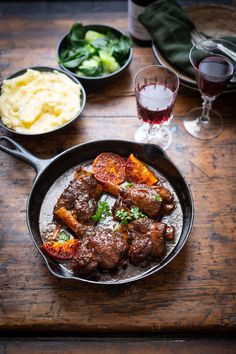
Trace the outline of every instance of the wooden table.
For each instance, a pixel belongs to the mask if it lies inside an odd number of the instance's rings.
[[[105,337],[139,336],[139,341],[127,341],[126,352],[148,353],[150,348],[155,349],[158,337],[225,336],[229,340],[236,328],[236,287],[235,180],[236,173],[235,116],[236,107],[235,94],[221,95],[214,106],[223,114],[225,125],[223,133],[215,139],[208,141],[195,140],[184,130],[182,120],[187,111],[201,102],[199,93],[181,87],[176,104],[175,117],[170,126],[174,140],[168,151],[170,157],[182,171],[191,187],[195,203],[195,220],[192,232],[184,248],[174,261],[158,273],[133,284],[118,286],[95,286],[78,282],[61,280],[52,276],[34,246],[28,232],[25,220],[26,202],[35,174],[32,168],[21,161],[0,152],[0,306],[1,310],[0,327],[3,336],[62,336],[68,334],[81,337],[101,335]],[[126,12],[123,4],[119,7],[115,1],[115,12],[111,12],[111,5],[104,5],[104,11],[100,11],[101,3],[93,3],[91,7],[84,5],[84,12],[79,11],[82,5],[77,3],[76,12],[67,2],[63,11],[56,4],[54,13],[48,11],[40,3],[26,13],[23,4],[18,10],[1,3],[6,15],[1,19],[0,36],[0,65],[2,79],[23,67],[41,65],[58,66],[55,59],[57,43],[75,20],[79,19],[84,23],[103,23],[127,30]],[[133,139],[135,130],[140,124],[137,118],[132,82],[135,72],[143,66],[156,63],[151,48],[134,47],[134,59],[124,76],[105,88],[92,91],[88,94],[87,104],[82,118],[70,128],[54,136],[42,139],[28,138],[17,138],[27,149],[43,158],[52,156],[74,145],[91,140],[110,138]],[[209,348],[213,345],[215,353],[233,353],[235,342],[221,342],[214,344],[208,342]],[[185,353],[201,348],[201,343],[193,347],[187,343],[178,344],[174,341],[167,352],[180,348]],[[21,340],[15,344],[5,339],[1,341],[0,351],[6,349],[13,352],[22,346]],[[103,341],[87,339],[87,352],[94,340],[99,353],[109,353]],[[49,352],[57,347],[57,352],[65,350],[65,343],[53,345],[53,339],[47,347]],[[110,340],[117,353],[122,352],[124,343]],[[151,340],[140,346],[142,336],[153,336]],[[79,348],[72,340],[71,352]],[[2,129],[0,135],[6,135]],[[39,353],[43,341],[38,348]]]

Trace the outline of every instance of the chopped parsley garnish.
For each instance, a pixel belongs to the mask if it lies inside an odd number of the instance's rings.
[[[58,237],[58,241],[63,243],[69,240],[70,238],[70,234],[64,230],[61,230],[59,233]]]
[[[124,188],[128,189],[129,188],[133,187],[134,183],[130,182],[127,182],[124,186]]]
[[[147,218],[147,216],[141,212],[139,208],[137,207],[133,207],[132,209],[131,207],[131,211],[130,213],[133,219],[138,220],[136,219],[143,218]]]
[[[128,212],[123,209],[120,210],[119,209],[116,213],[116,216],[120,218],[121,222],[120,223],[121,225],[128,224],[129,221],[131,221],[131,218]]]
[[[130,213],[126,211],[123,209],[119,210],[116,212],[116,216],[120,218],[121,222],[120,223],[121,225],[128,224],[128,222],[139,219],[140,218],[147,218],[147,216],[140,211],[138,207],[132,207],[130,211]]]
[[[155,200],[159,202],[162,202],[162,199],[160,195],[159,194],[155,196]]]
[[[96,213],[93,215],[92,215],[91,219],[95,222],[99,222],[104,220],[106,217],[111,215],[110,207],[108,203],[109,202],[103,201],[99,201],[98,204]]]

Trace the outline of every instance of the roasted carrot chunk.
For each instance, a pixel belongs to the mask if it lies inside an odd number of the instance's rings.
[[[157,183],[158,179],[154,173],[146,166],[146,164],[141,161],[132,154],[131,154],[128,159],[126,163],[126,177],[129,182],[132,182],[142,184],[153,185]]]
[[[119,195],[121,191],[121,187],[115,184],[111,183],[104,183],[102,187],[103,192],[105,192],[114,196],[118,197],[118,195]]]
[[[126,174],[125,169],[126,163],[125,159],[120,156],[117,154],[109,152],[106,152],[101,154],[94,160],[93,165],[93,171],[95,178],[99,181],[103,183],[111,183],[117,185],[121,184],[125,180]]]
[[[56,215],[78,236],[81,236],[83,233],[83,228],[79,222],[74,218],[70,211],[63,207],[60,208],[54,212],[55,214]]]
[[[68,240],[62,243],[63,242],[53,241],[47,242],[42,245],[42,248],[48,255],[57,260],[65,261],[68,260],[72,259],[75,255],[79,247],[81,242],[80,242],[76,239],[71,239],[73,240]]]

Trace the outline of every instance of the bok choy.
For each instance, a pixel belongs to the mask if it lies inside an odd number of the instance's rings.
[[[88,30],[80,23],[75,23],[71,28],[69,33],[66,38],[66,42],[59,54],[59,63],[80,76],[94,77],[107,75],[116,71],[125,64],[128,57],[131,46],[131,41],[129,37],[125,35],[118,36],[114,33],[108,30],[106,33],[102,33],[92,30]]]

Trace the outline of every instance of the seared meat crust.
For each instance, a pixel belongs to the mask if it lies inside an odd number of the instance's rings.
[[[91,248],[88,240],[84,240],[81,245],[76,256],[72,259],[71,263],[71,267],[74,271],[75,269],[79,275],[88,275],[92,274],[97,270],[98,264],[98,258],[93,249]]]
[[[164,253],[165,245],[164,241],[166,230],[167,225],[161,222],[156,222],[150,219],[143,219],[136,220],[128,224],[128,230],[130,242],[129,256],[130,262],[134,265],[144,267],[151,263],[149,261],[160,259]]]
[[[76,173],[75,177],[69,184],[69,185],[63,192],[59,198],[54,208],[54,212],[63,207],[70,211],[73,217],[77,220],[82,223],[86,223],[90,222],[91,216],[96,213],[97,202],[100,197],[102,192],[102,188],[93,176],[93,175],[80,168]]]
[[[151,218],[156,218],[163,214],[169,214],[174,208],[174,200],[173,196],[168,189],[160,186],[153,186],[141,185],[139,184],[127,189],[122,189],[118,198],[115,203],[113,207],[113,215],[115,218],[116,211],[122,209],[126,210],[131,208],[135,206],[139,208],[144,214]],[[158,200],[158,196],[162,199]]]
[[[100,228],[83,226],[85,232],[85,236],[77,254],[72,261],[71,264],[72,269],[76,270],[78,274],[84,275],[93,273],[98,267],[103,270],[111,270],[117,268],[123,264],[127,255],[128,249],[128,244],[126,234],[123,235],[122,233],[108,229],[104,229]]]

